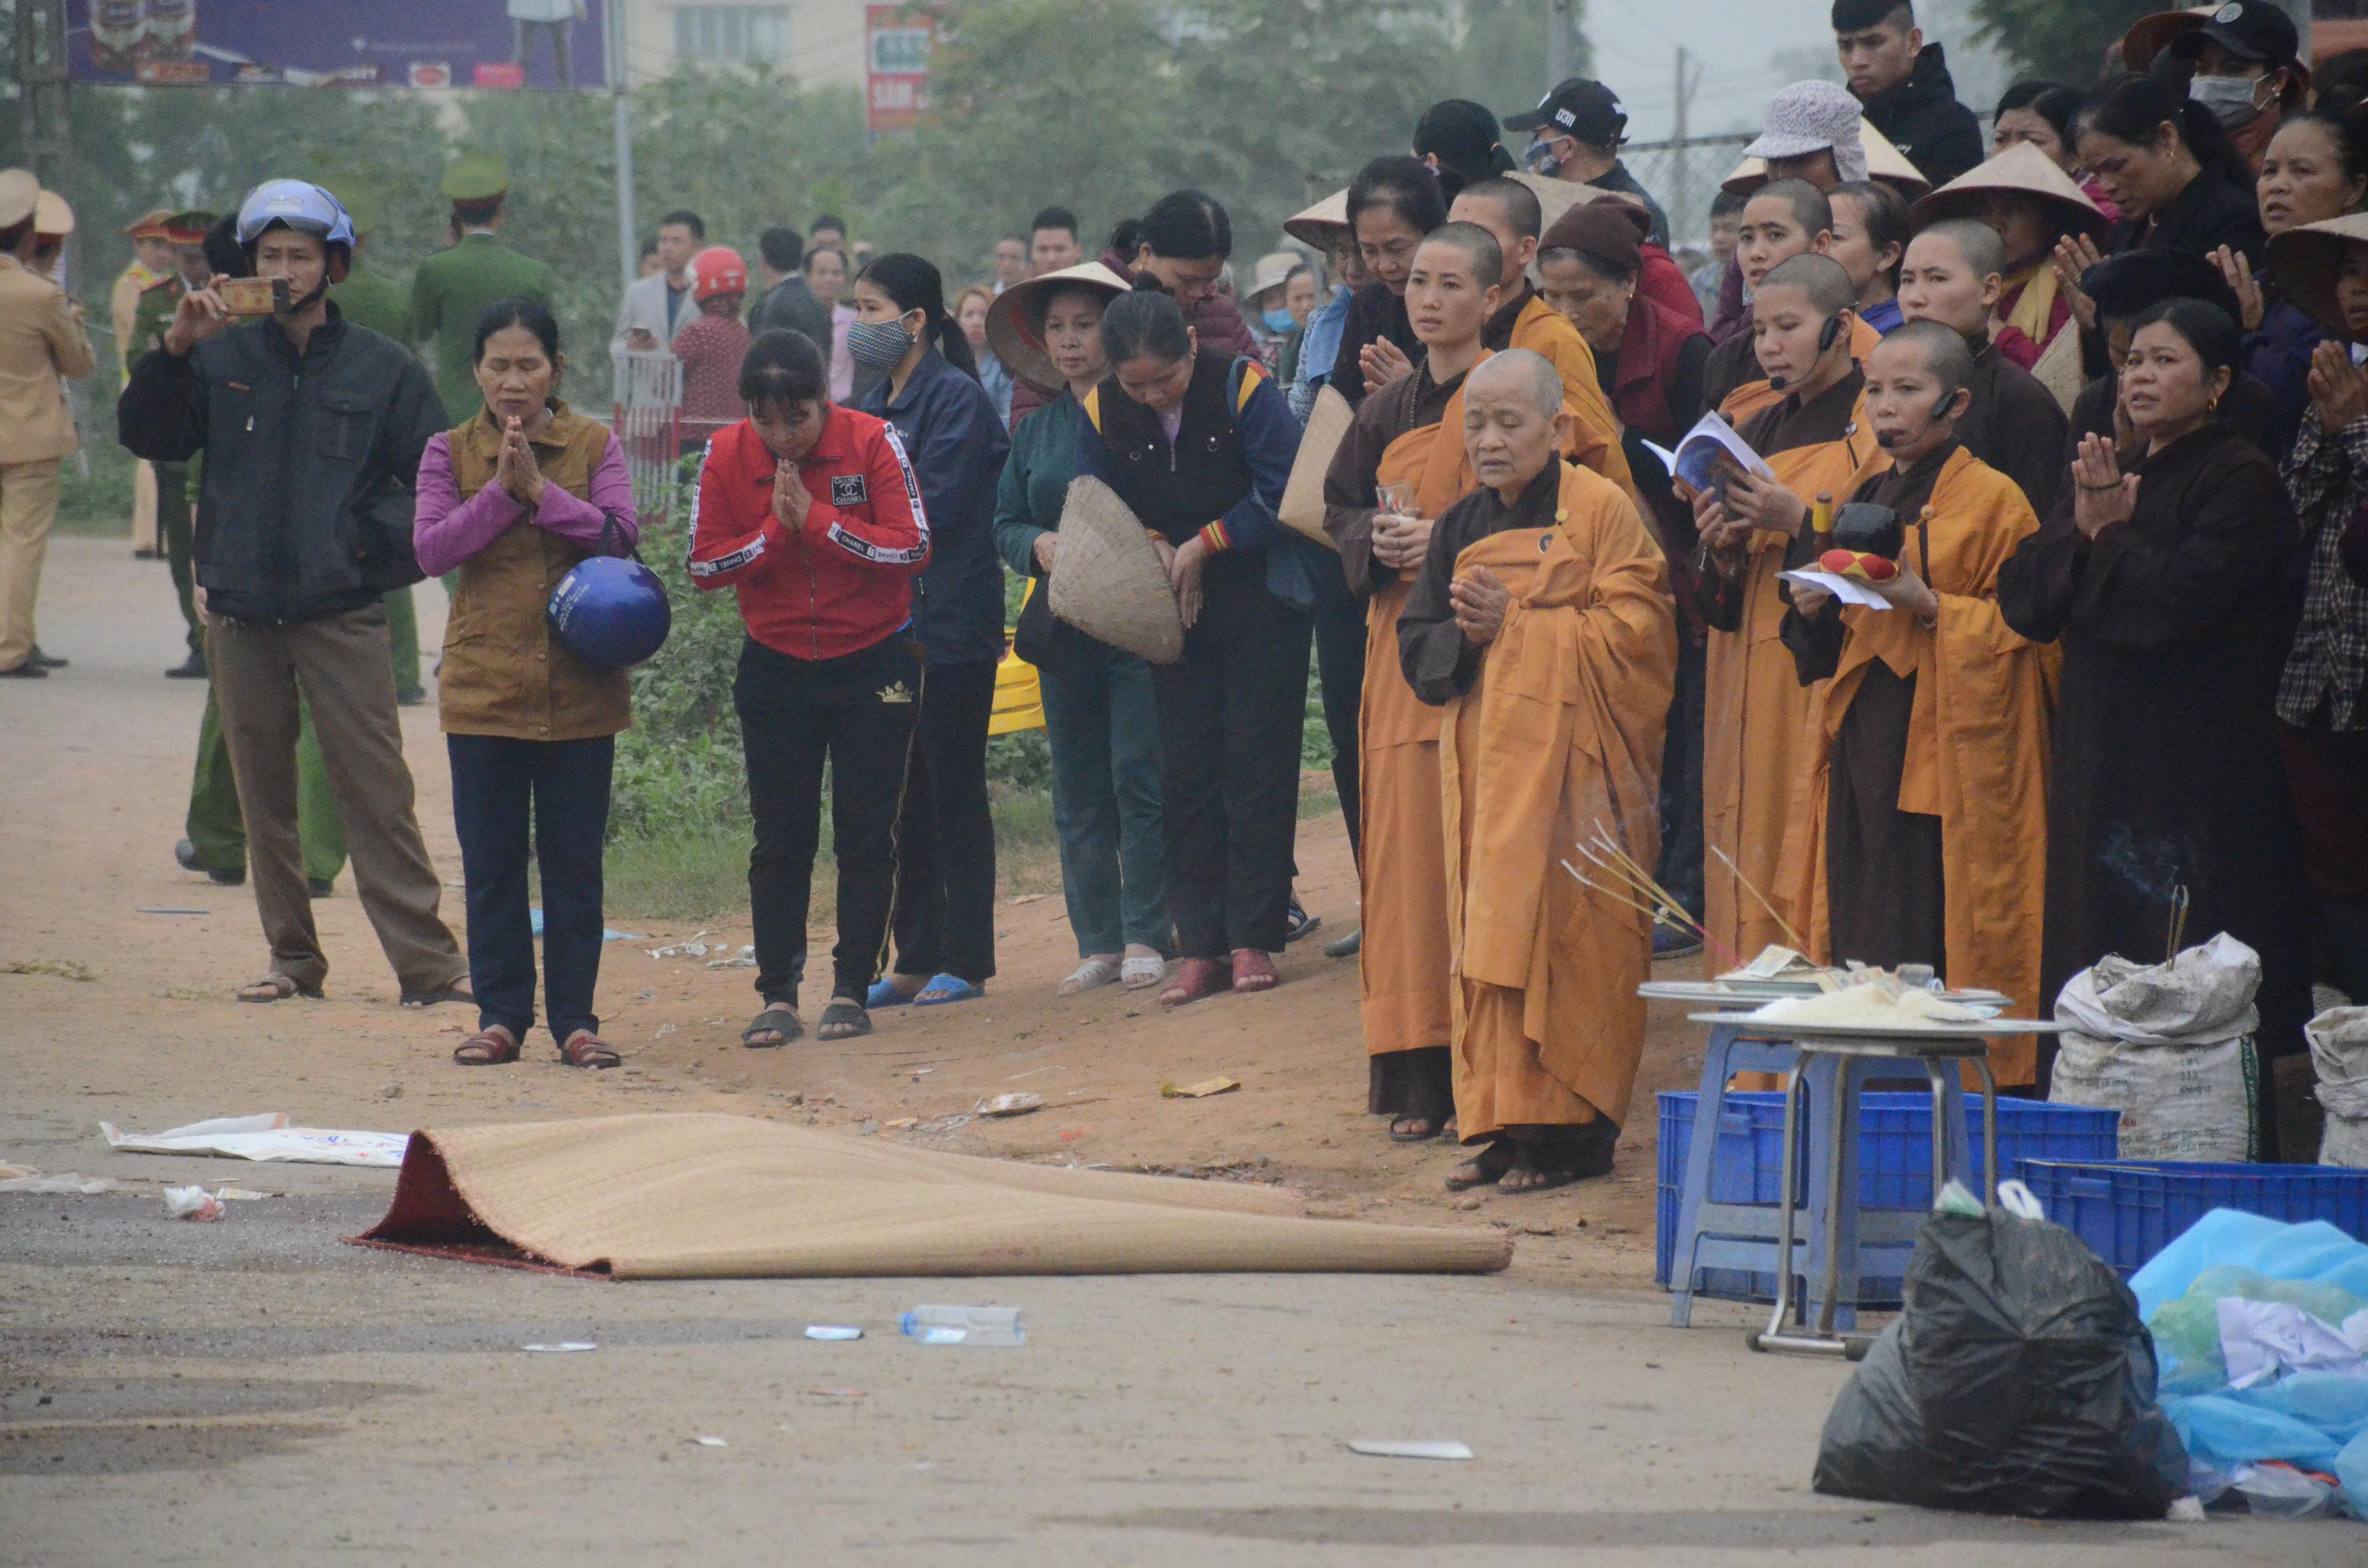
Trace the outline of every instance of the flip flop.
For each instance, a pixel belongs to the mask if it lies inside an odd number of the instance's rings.
[[[1452,1172],[1442,1184],[1449,1192],[1462,1192],[1497,1182],[1516,1164],[1517,1151],[1509,1140],[1501,1139],[1477,1151],[1469,1163],[1478,1171],[1477,1178],[1464,1178]]]
[[[914,997],[898,988],[893,977],[883,977],[871,985],[866,994],[864,1005],[866,1009],[873,1010],[910,1005]]]
[[[911,999],[915,1006],[932,1006],[985,998],[985,994],[983,984],[974,984],[951,974],[940,973],[934,976],[923,989]]]
[[[817,1039],[826,1042],[859,1038],[872,1033],[872,1025],[867,1010],[848,998],[834,998],[819,1016],[816,1028]],[[843,1030],[836,1035],[829,1032],[835,1028]]]
[[[318,985],[307,987],[283,972],[274,971],[256,982],[244,987],[238,992],[238,1000],[245,1003],[268,1004],[298,996],[316,1000],[323,998],[323,991]]]
[[[743,1032],[742,1042],[746,1049],[777,1049],[799,1038],[804,1032],[795,1007],[769,1003]],[[776,1033],[780,1038],[772,1041],[758,1041],[750,1037],[765,1032]]]

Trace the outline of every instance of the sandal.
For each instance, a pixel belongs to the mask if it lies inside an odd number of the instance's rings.
[[[318,986],[306,987],[286,973],[274,971],[256,982],[244,987],[237,993],[237,1000],[247,1003],[267,1004],[299,996],[315,1000],[323,998],[323,990]]]
[[[1120,979],[1121,965],[1118,954],[1097,954],[1086,958],[1073,972],[1059,984],[1058,995],[1068,996],[1108,985]]]
[[[922,990],[912,996],[911,1001],[915,1006],[931,1006],[983,999],[986,994],[983,983],[974,983],[950,973],[939,973],[932,977]]]
[[[794,1006],[769,1003],[744,1031],[742,1037],[743,1047],[750,1049],[768,1049],[780,1047],[801,1037],[804,1030]],[[762,1040],[754,1037],[769,1033],[777,1038]]]
[[[1518,1152],[1509,1139],[1501,1139],[1485,1147],[1445,1178],[1445,1188],[1452,1193],[1497,1183],[1507,1172],[1514,1167]]]
[[[1178,966],[1176,983],[1162,993],[1158,1000],[1162,1006],[1174,1007],[1221,994],[1227,988],[1226,969],[1218,960],[1184,959]]]
[[[1388,1131],[1388,1137],[1393,1143],[1409,1144],[1431,1142],[1440,1137],[1440,1126],[1431,1117],[1415,1115],[1404,1115],[1394,1119]],[[1418,1132],[1407,1131],[1410,1125],[1419,1125],[1425,1130]]]
[[[588,1029],[577,1029],[559,1048],[559,1061],[570,1067],[598,1069],[617,1067],[620,1062],[620,1054],[615,1049]]]
[[[402,994],[399,999],[400,1006],[409,1008],[422,1008],[452,1002],[473,1003],[476,999],[472,991],[458,984],[430,991]]]
[[[1502,1193],[1516,1195],[1539,1193],[1571,1185],[1580,1179],[1577,1172],[1566,1169],[1545,1170],[1518,1162],[1504,1173],[1497,1184]]]
[[[1232,988],[1235,992],[1247,994],[1271,990],[1280,983],[1270,956],[1258,949],[1235,949],[1231,956]]]
[[[491,1024],[461,1041],[453,1051],[453,1062],[461,1066],[514,1064],[519,1060],[520,1049],[518,1040],[506,1027]]]
[[[1146,948],[1139,951],[1131,947],[1120,966],[1120,978],[1123,988],[1132,991],[1145,989],[1157,984],[1167,977],[1167,961],[1164,956]]]
[[[861,1037],[872,1033],[872,1023],[865,1007],[851,998],[836,996],[820,1015],[816,1031],[817,1040],[835,1041]]]
[[[917,993],[905,991],[898,983],[899,976],[891,975],[875,982],[869,989],[861,1006],[868,1009],[880,1009],[911,1004]]]

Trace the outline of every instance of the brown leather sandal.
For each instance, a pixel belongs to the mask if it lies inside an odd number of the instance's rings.
[[[598,1069],[618,1067],[621,1058],[615,1049],[587,1029],[577,1029],[559,1049],[560,1059],[564,1064],[573,1067]]]
[[[515,1063],[519,1060],[520,1049],[518,1040],[503,1026],[492,1025],[465,1040],[454,1049],[453,1061],[458,1065],[499,1065]]]

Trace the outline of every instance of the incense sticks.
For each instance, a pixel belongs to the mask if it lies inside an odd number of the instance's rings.
[[[1728,869],[1735,878],[1775,921],[1785,935],[1793,949],[1807,955],[1807,946],[1770,902],[1750,881],[1736,864],[1722,848],[1714,845],[1708,847]]]
[[[2177,884],[2169,903],[2169,915],[2166,963],[2174,962],[2180,952],[2191,904],[2190,892],[2184,884]]]
[[[1685,911],[1683,904],[1625,851],[1599,819],[1593,824],[1593,838],[1578,842],[1574,847],[1612,884],[1595,881],[1565,859],[1560,863],[1581,884],[1677,930],[1693,935],[1723,954],[1729,962],[1740,965],[1744,960]]]

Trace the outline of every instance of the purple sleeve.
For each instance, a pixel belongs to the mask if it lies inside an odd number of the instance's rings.
[[[620,442],[612,434],[588,484],[589,497],[581,499],[552,484],[545,484],[543,499],[532,520],[539,527],[598,551],[601,547],[609,519],[616,521],[619,538],[617,552],[621,554],[638,543],[639,529],[629,469]]]
[[[1731,256],[1723,273],[1717,313],[1708,328],[1714,344],[1724,344],[1749,325],[1750,318],[1745,301],[1742,277],[1739,260]]]
[[[466,501],[461,500],[450,459],[448,434],[432,436],[423,454],[416,483],[414,540],[415,554],[422,572],[434,576],[452,570],[484,549],[518,520],[523,509],[499,485],[489,484]],[[547,497],[556,487],[547,487]]]

